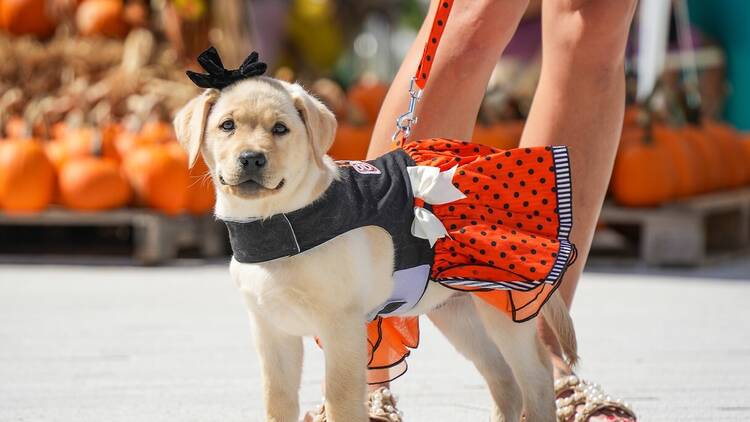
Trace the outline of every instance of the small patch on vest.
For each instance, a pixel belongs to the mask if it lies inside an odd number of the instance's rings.
[[[363,161],[348,161],[344,163],[350,166],[356,171],[361,174],[373,174],[378,175],[382,173],[378,168],[371,164]]]

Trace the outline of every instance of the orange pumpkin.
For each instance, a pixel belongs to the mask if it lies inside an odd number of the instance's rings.
[[[47,9],[45,6],[45,0],[2,0],[0,3],[0,26],[10,33],[16,35],[34,35],[40,37],[48,37],[55,31],[56,23],[47,13]]]
[[[215,191],[214,186],[209,174],[209,169],[201,157],[199,157],[194,166],[190,169],[189,174],[190,178],[188,188],[185,208],[190,213],[196,215],[204,214],[209,212],[213,209],[215,202]]]
[[[507,121],[496,123],[490,126],[476,125],[472,137],[472,142],[490,146],[502,149],[510,149],[518,147],[523,129],[524,122],[519,120],[517,121]]]
[[[104,36],[114,38],[122,38],[127,34],[129,27],[125,20],[124,5],[122,0],[85,0],[78,8],[76,12],[76,23],[79,33],[85,36]]]
[[[83,128],[66,130],[61,138],[47,142],[46,149],[49,158],[55,165],[56,169],[60,169],[65,162],[70,159],[90,156],[99,154],[103,157],[110,159],[116,162],[120,162],[120,155],[115,146],[115,139],[117,132],[116,126],[108,126],[102,130],[98,130],[93,128]],[[96,138],[101,135],[101,139]]]
[[[20,140],[19,139],[0,142],[0,206],[7,212],[34,212],[43,210],[51,203],[54,193],[54,168],[47,158],[42,147],[38,141],[30,139]]]
[[[679,132],[663,125],[657,124],[652,127],[652,134],[654,141],[668,151],[673,163],[675,172],[675,197],[684,197],[692,195],[705,190],[705,181],[702,177],[705,167],[698,153],[690,142],[684,139]]]
[[[361,160],[365,159],[369,146],[370,141],[373,131],[373,127],[368,125],[364,126],[356,126],[345,123],[343,123],[338,126],[333,144],[327,154],[337,160]]]
[[[115,144],[117,152],[123,157],[132,149],[145,145],[149,145],[157,143],[166,143],[175,141],[175,136],[171,124],[160,121],[152,121],[143,125],[140,131],[136,132],[124,130],[120,130],[115,137]]]
[[[176,140],[175,136],[174,129],[171,123],[166,122],[159,120],[153,120],[144,124],[139,133],[139,136],[146,142],[156,143],[169,142]]]
[[[628,137],[623,137],[616,159],[612,176],[612,191],[615,198],[621,205],[637,207],[657,206],[673,198],[675,193],[676,183],[674,176],[675,172],[669,150],[655,142],[641,130],[628,133]]]
[[[717,190],[727,185],[729,177],[727,170],[724,166],[723,159],[719,150],[714,143],[700,127],[689,125],[681,128],[680,133],[693,148],[700,157],[704,169],[700,176],[702,189],[701,192],[707,192]]]
[[[61,203],[67,207],[77,210],[92,211],[118,208],[127,205],[131,197],[131,189],[117,162],[111,159],[93,156],[86,156],[69,160],[64,163],[58,175],[58,186]]]
[[[187,192],[185,204],[185,210],[190,213],[196,215],[204,214],[212,210],[215,203],[215,190],[209,174],[209,170],[203,159],[199,156],[194,165],[189,171],[189,183],[187,187]],[[186,164],[188,159],[187,154],[181,146],[175,142],[170,142],[165,144],[176,159],[184,161]]]
[[[123,169],[134,190],[139,201],[145,205],[171,215],[180,213],[184,208],[186,203],[188,187],[190,182],[186,155],[178,156],[170,145],[162,144],[141,145],[130,151],[125,157],[123,163]]]
[[[44,145],[45,152],[48,159],[53,165],[56,171],[60,170],[67,159],[69,155],[64,141],[59,139],[55,139],[47,142]]]
[[[702,123],[702,128],[713,141],[716,147],[721,153],[723,160],[723,165],[727,171],[728,175],[728,179],[726,187],[738,187],[747,183],[750,178],[750,168],[744,160],[744,153],[739,133],[732,127],[725,123],[707,120]]]
[[[378,81],[375,77],[365,76],[358,82],[349,89],[347,96],[349,103],[359,111],[360,111],[366,122],[371,125],[375,123],[381,107],[388,91],[388,86]]]

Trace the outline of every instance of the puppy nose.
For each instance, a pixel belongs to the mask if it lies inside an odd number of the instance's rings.
[[[265,166],[266,162],[266,157],[262,152],[250,151],[245,151],[239,154],[239,162],[243,169],[248,170],[256,170],[261,168]]]

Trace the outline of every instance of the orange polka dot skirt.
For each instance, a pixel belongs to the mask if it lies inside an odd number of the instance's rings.
[[[444,205],[432,205],[431,210],[445,226],[448,236],[439,239],[434,247],[435,257],[430,279],[452,289],[472,292],[510,316],[514,321],[521,322],[534,318],[542,306],[559,285],[565,271],[575,258],[575,247],[568,241],[572,225],[571,178],[567,148],[562,146],[500,150],[492,147],[466,142],[435,138],[408,143],[402,148],[420,165],[439,167],[442,172],[458,166],[452,183],[467,197]],[[405,358],[418,343],[418,324],[415,318],[378,317],[367,326],[370,349],[370,382],[380,382],[395,378],[405,371]]]

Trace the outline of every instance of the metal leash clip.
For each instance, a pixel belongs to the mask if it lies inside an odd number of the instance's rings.
[[[409,94],[410,98],[408,110],[407,112],[399,116],[396,120],[396,131],[392,137],[393,142],[397,140],[399,134],[403,133],[403,139],[407,139],[410,134],[412,126],[417,123],[417,118],[415,115],[415,108],[417,103],[421,98],[423,90],[417,87],[416,86],[416,79],[412,78],[410,83]]]

